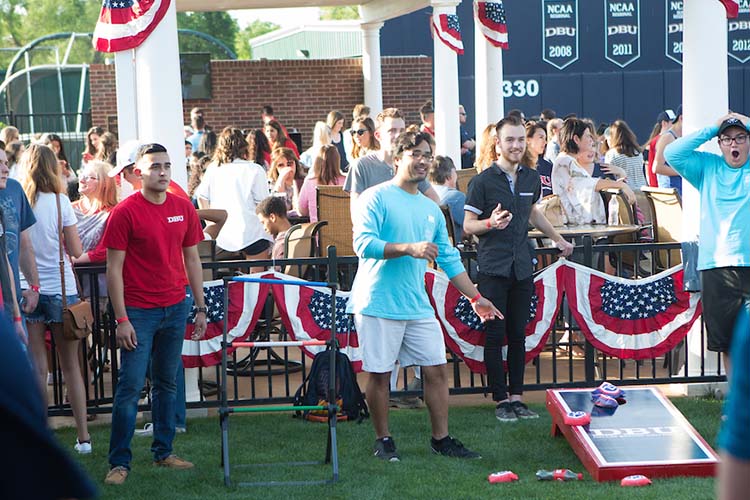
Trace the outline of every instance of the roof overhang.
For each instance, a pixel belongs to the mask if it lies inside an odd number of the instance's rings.
[[[251,9],[277,9],[303,7],[346,6],[355,3],[351,0],[213,0],[209,2],[202,0],[176,0],[177,10],[181,12],[186,11],[221,11]],[[407,14],[431,5],[430,0],[359,0],[358,4],[362,23],[372,23],[381,22]]]

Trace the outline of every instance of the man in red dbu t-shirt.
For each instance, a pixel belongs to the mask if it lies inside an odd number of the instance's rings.
[[[109,459],[111,468],[105,480],[106,484],[122,484],[128,476],[132,454],[130,448],[137,411],[137,405],[147,369],[151,365],[153,429],[153,455],[155,465],[178,469],[192,468],[193,464],[172,454],[172,443],[175,432],[175,382],[181,354],[187,314],[185,299],[186,276],[192,291],[197,309],[194,340],[200,339],[206,330],[206,311],[202,286],[202,271],[197,245],[204,237],[195,209],[190,202],[168,192],[171,176],[171,163],[165,148],[158,144],[144,144],[137,150],[133,172],[141,179],[141,190],[124,200],[111,212],[103,240],[107,250],[107,284],[117,324],[116,335],[117,345],[122,348],[120,369],[113,407]]]

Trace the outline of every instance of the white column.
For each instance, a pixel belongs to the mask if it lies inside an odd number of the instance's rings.
[[[121,145],[130,140],[136,139],[138,135],[136,105],[137,101],[136,96],[136,82],[135,63],[134,58],[135,54],[134,50],[128,50],[115,53],[115,71],[117,106],[118,141]]]
[[[362,64],[364,91],[364,104],[371,108],[371,116],[374,117],[383,109],[382,88],[381,54],[380,51],[380,30],[383,26],[383,23],[366,23],[361,25],[363,45]]]
[[[482,132],[487,125],[499,121],[504,115],[504,103],[502,95],[503,71],[503,53],[501,49],[492,45],[481,32],[475,19],[475,95],[476,107],[475,114],[476,140],[477,144],[476,151],[481,149]]]
[[[140,140],[158,142],[167,148],[172,164],[172,179],[183,187],[187,186],[187,176],[184,153],[183,113],[175,1],[170,3],[169,9],[161,22],[147,39],[135,51],[136,96],[137,130]]]
[[[683,134],[686,135],[715,122],[728,111],[727,19],[725,10],[721,3],[714,0],[691,0],[683,3],[684,7],[683,56]],[[697,191],[688,182],[683,182],[683,241],[696,241],[699,228],[695,221],[700,221],[700,198]],[[696,325],[688,334],[690,375],[699,375],[701,368],[701,356],[700,325]],[[717,358],[714,352],[704,351],[706,375],[716,373],[717,367]],[[718,153],[719,149],[715,140],[704,145],[701,149]]]
[[[456,164],[460,164],[460,125],[458,108],[459,104],[458,73],[457,54],[435,36],[434,41],[433,78],[434,96],[436,154],[450,157]],[[434,14],[456,14],[456,7],[460,1],[434,1],[432,5]]]

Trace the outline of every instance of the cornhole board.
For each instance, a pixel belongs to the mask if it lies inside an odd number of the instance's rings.
[[[599,412],[600,408],[595,408],[591,399],[591,389],[547,389],[546,402],[547,408],[553,419],[552,436],[564,435],[590,475],[597,481],[611,481],[635,474],[642,474],[651,478],[682,476],[714,476],[719,457],[685,418],[657,388],[647,387],[631,388],[624,388],[627,403],[616,408]],[[586,426],[569,426],[564,423],[564,416],[571,411],[584,411],[591,414],[591,423]]]

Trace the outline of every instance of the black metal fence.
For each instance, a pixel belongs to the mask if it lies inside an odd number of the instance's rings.
[[[700,355],[698,359],[689,352],[687,342],[683,342],[666,355],[653,359],[638,361],[614,358],[596,350],[580,333],[564,300],[544,350],[526,367],[526,390],[538,390],[556,387],[584,387],[596,385],[605,380],[621,385],[710,382],[725,381],[720,356],[704,350],[705,335],[701,324]],[[291,402],[311,362],[296,348],[257,348],[253,349],[239,349],[230,357],[228,367],[228,399],[232,406]],[[89,413],[109,413],[117,380],[118,362],[113,320],[103,288],[104,266],[87,266],[77,269],[88,297],[100,297],[92,302],[97,321],[94,327],[94,333],[82,350],[86,362],[82,368],[87,385]],[[644,277],[658,272],[652,254],[657,251],[678,249],[680,244],[593,245],[590,239],[585,239],[570,258],[594,268],[608,258],[619,275],[633,278]],[[310,280],[326,280],[329,261],[323,258],[276,261],[236,261],[204,263],[204,269],[209,270],[215,277],[250,271],[250,266],[291,266],[292,274],[303,275]],[[481,394],[485,392],[485,381],[482,375],[471,372],[457,355],[449,353],[449,367],[451,375],[451,394]],[[220,365],[198,369],[199,400],[187,402],[188,408],[210,408],[219,406]],[[274,303],[269,297],[264,313],[251,334],[254,340],[287,340],[287,333],[274,313]],[[53,384],[49,415],[68,415],[71,411],[65,400],[64,387],[53,356]],[[336,265],[337,277],[343,290],[350,290],[357,266],[357,257],[339,257]],[[538,270],[550,264],[556,257],[556,249],[537,249]],[[476,271],[476,252],[463,250],[462,256],[466,268],[472,276]],[[405,389],[409,372],[405,371],[399,386]],[[709,370],[709,364],[719,368]]]
[[[40,133],[51,132],[55,133],[68,132],[86,132],[92,125],[91,110],[80,112],[54,112],[16,113],[12,112],[0,114],[0,120],[6,125],[11,125],[19,129],[20,133]]]

